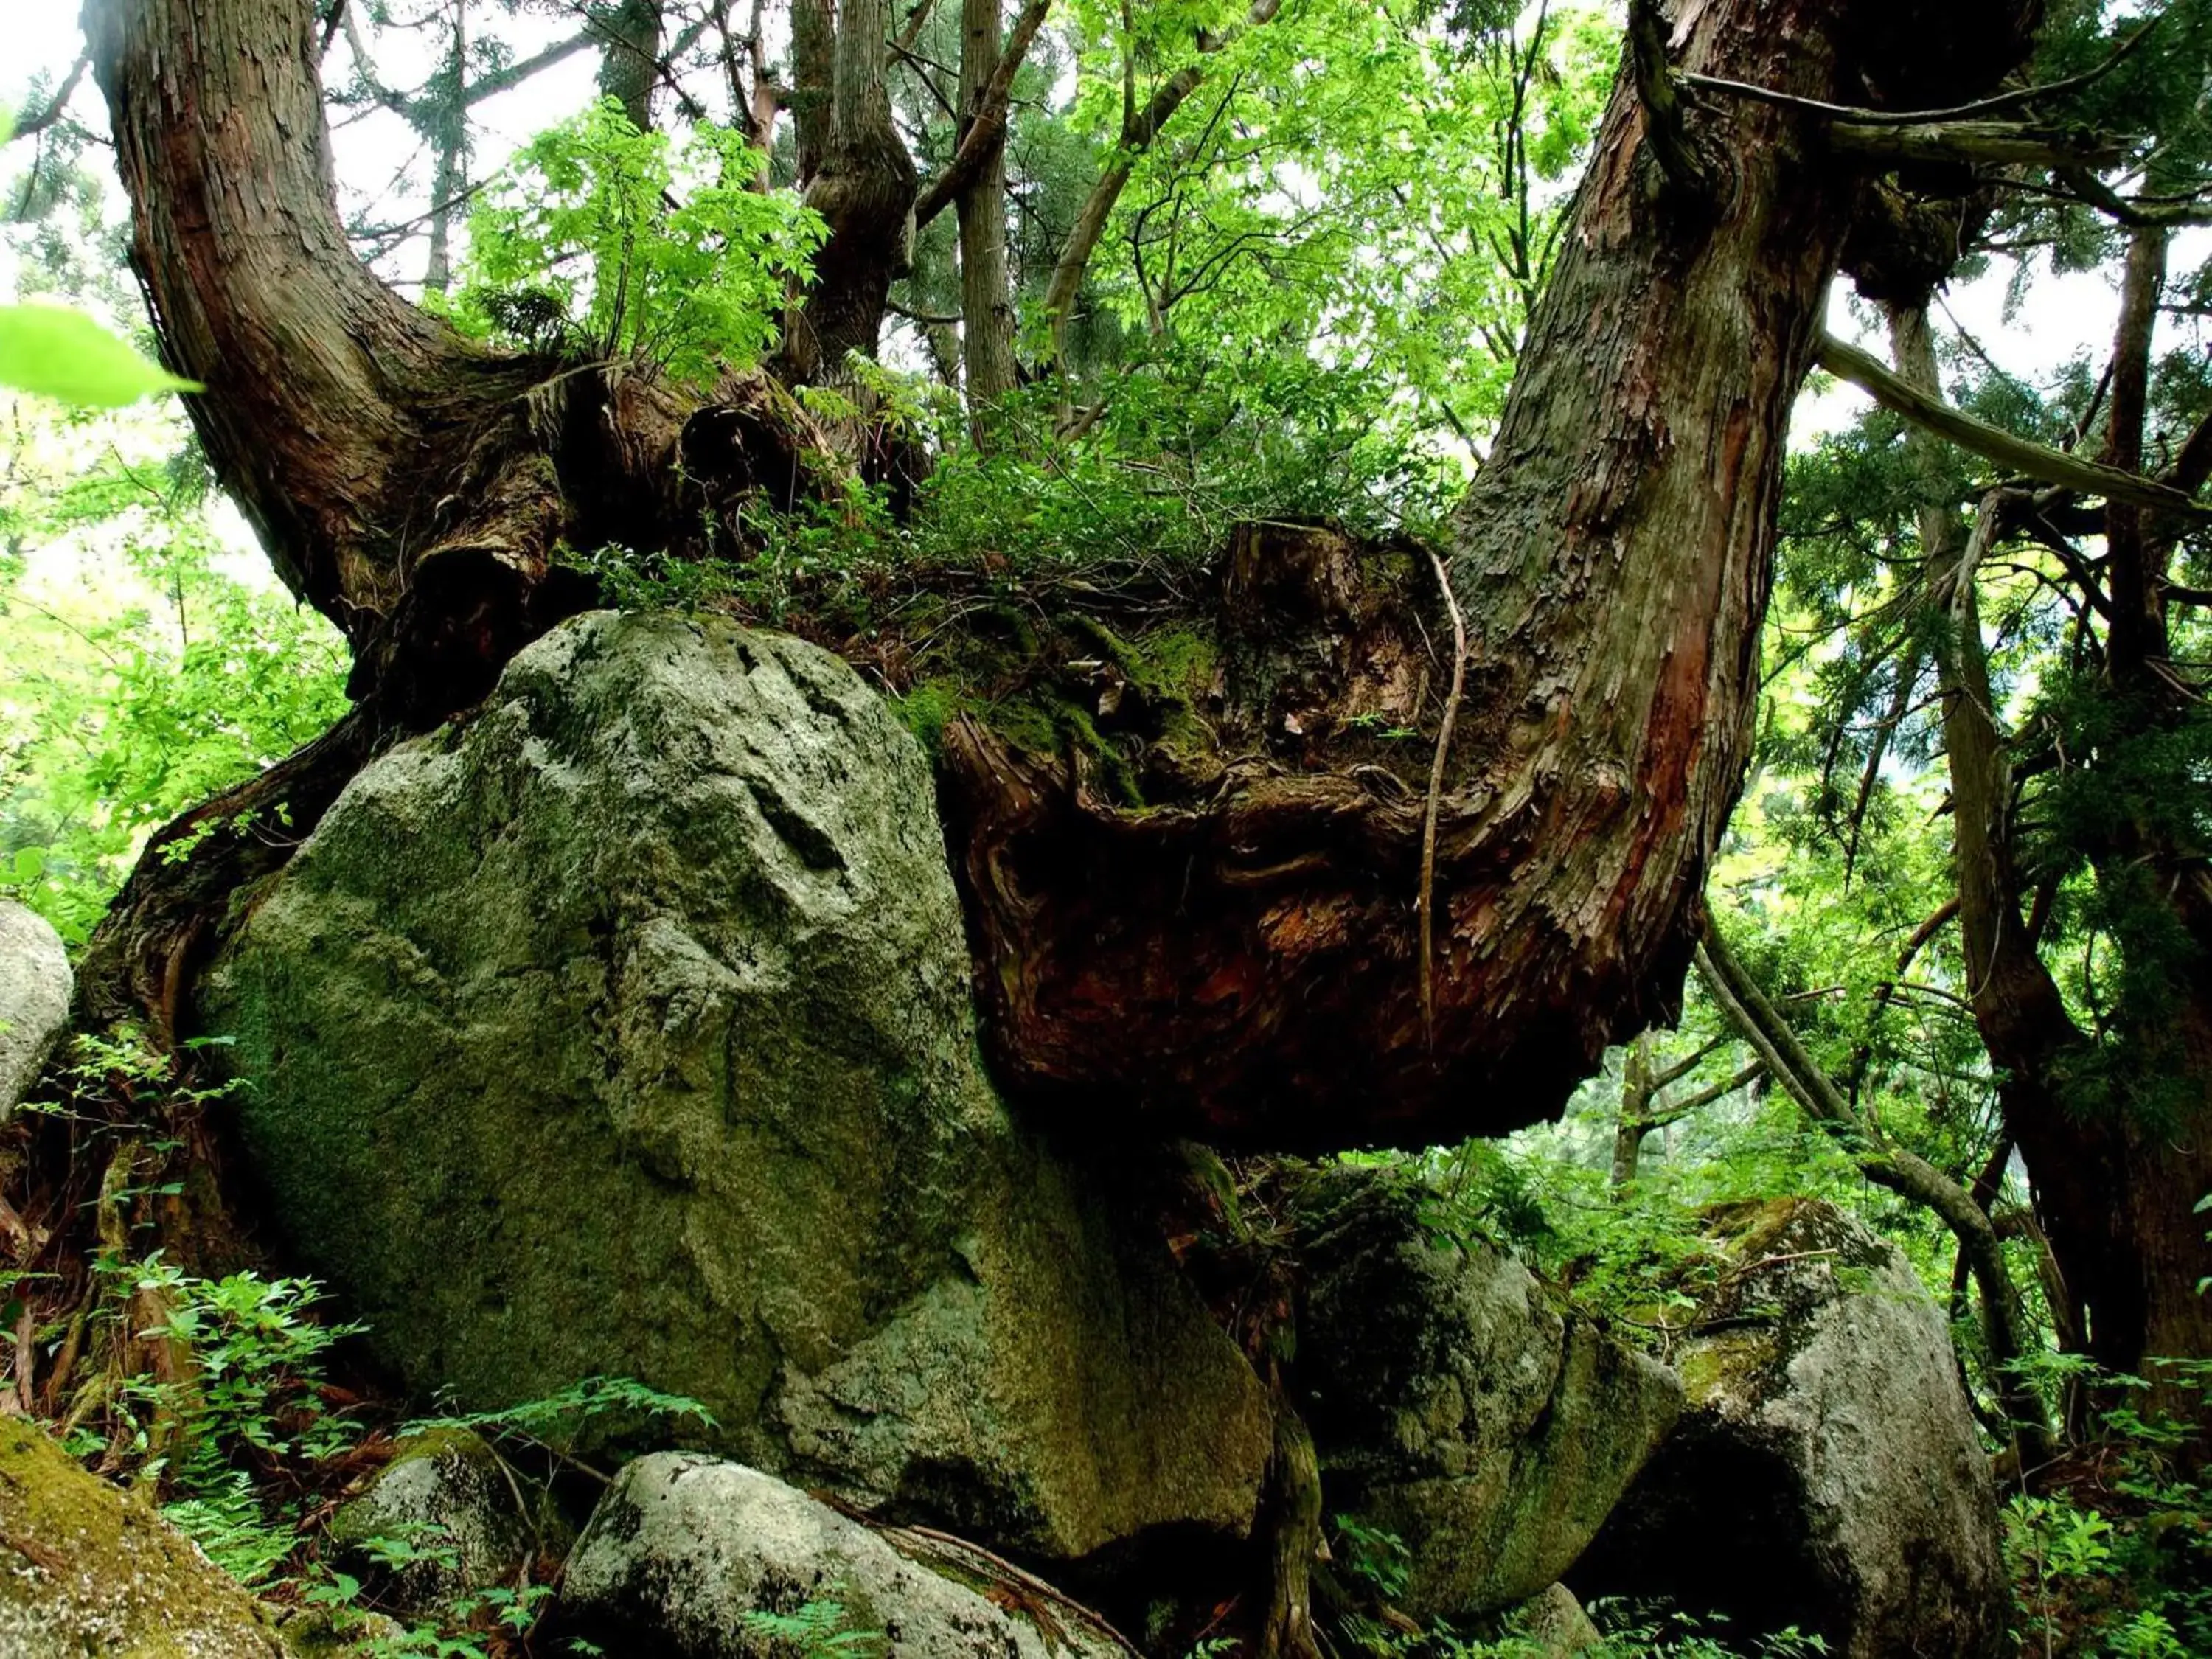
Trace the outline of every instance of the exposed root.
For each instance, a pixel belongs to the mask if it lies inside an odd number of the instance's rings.
[[[1443,559],[1431,549],[1429,556],[1452,623],[1454,645],[1451,680],[1433,753],[1425,805],[1417,913],[1419,933],[1419,986],[1425,1044],[1434,1048],[1434,950],[1433,908],[1437,841],[1441,802],[1451,744],[1463,693],[1468,648],[1464,616],[1451,584],[1449,571]]]

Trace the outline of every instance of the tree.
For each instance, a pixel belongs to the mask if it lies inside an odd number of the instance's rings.
[[[975,926],[994,1045],[1011,1085],[1064,1101],[1092,1091],[1142,1102],[1147,1120],[1249,1143],[1316,1147],[1504,1127],[1547,1114],[1608,1042],[1665,1012],[1694,939],[1700,874],[1723,825],[1745,758],[1789,406],[1818,345],[1820,313],[1869,175],[1891,163],[1836,159],[1823,118],[1766,98],[1685,96],[1686,74],[1827,103],[1960,102],[1991,87],[2026,46],[2027,8],[1961,7],[1955,33],[1898,52],[1910,9],[1871,1],[1753,7],[1740,0],[1700,10],[1663,46],[1651,26],[1615,90],[1492,446],[1441,560],[1370,550],[1322,532],[1245,533],[1224,562],[1222,596],[1184,604],[1222,665],[1210,748],[1181,752],[1157,731],[1133,769],[1157,781],[1141,808],[1103,794],[1084,755],[1030,749],[970,717],[945,728],[945,796]],[[749,484],[817,489],[822,434],[757,370],[690,387],[639,365],[486,349],[398,298],[351,258],[330,198],[317,71],[317,21],[307,0],[96,0],[86,20],[133,214],[133,250],[171,365],[208,384],[192,412],[202,442],[291,586],[347,634],[359,706],[341,729],[249,787],[307,823],[378,738],[465,708],[520,645],[592,596],[555,553],[619,538],[681,558],[744,540],[735,504]],[[873,343],[918,183],[884,90],[884,9],[810,4],[793,13],[797,172],[829,234],[781,361],[797,379]],[[270,854],[216,832],[177,865],[150,856],[94,949],[95,1002],[165,1011],[219,929],[210,907]],[[1440,738],[1435,787],[1378,775],[1357,714],[1376,708]],[[1458,624],[1466,645],[1455,661],[1428,653]]]
[[[2157,346],[2158,321],[2191,312],[2170,265],[2172,227],[2200,217],[2211,172],[2196,102],[2212,26],[2201,6],[2134,17],[2070,16],[2045,36],[2042,76],[2080,83],[2082,114],[2110,131],[2143,131],[2103,162],[2117,188],[2076,154],[1983,164],[1937,231],[1939,259],[1893,259],[1869,288],[1886,309],[1894,368],[1832,342],[1822,361],[1872,392],[1888,413],[1807,469],[1808,535],[1801,592],[1849,635],[1822,737],[1824,772],[1843,772],[1825,809],[1848,848],[1883,804],[1885,763],[1908,738],[1940,752],[1948,785],[1964,994],[1996,1079],[2007,1137],[2024,1159],[2055,1269],[2054,1324],[2111,1371],[2150,1374],[2158,1406],[2194,1414],[2202,1401],[2164,1362],[2212,1354],[2212,1308],[2195,1290],[2212,1267],[2196,1205],[2212,1187],[2207,1028],[2212,1000],[2212,917],[2204,882],[2203,635],[2186,568],[2203,536],[2193,498],[2212,469],[2212,425],[2201,370]],[[1982,366],[1954,377],[1968,409],[1948,405],[1933,310],[1936,286],[1960,250],[2117,266],[2120,303],[2111,351],[2041,395]]]

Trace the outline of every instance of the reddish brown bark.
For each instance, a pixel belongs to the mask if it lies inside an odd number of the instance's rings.
[[[731,380],[707,406],[632,365],[578,365],[479,349],[385,288],[353,256],[336,210],[311,0],[88,0],[83,18],[132,210],[131,262],[143,282],[165,358],[209,390],[185,404],[210,459],[252,522],[283,580],[344,632],[358,659],[355,686],[409,722],[433,720],[476,699],[513,651],[589,597],[552,565],[558,543],[660,544],[694,536],[717,489],[774,470],[787,476],[820,438],[793,405],[752,377]]]

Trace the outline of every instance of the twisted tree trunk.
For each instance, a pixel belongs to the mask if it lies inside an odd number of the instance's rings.
[[[1745,760],[1789,408],[1808,365],[1860,180],[1805,113],[1747,100],[1687,101],[1669,89],[1683,68],[1833,102],[1973,96],[2023,51],[2029,0],[1982,0],[1933,22],[1903,0],[1697,0],[1614,94],[1492,452],[1455,527],[1447,579],[1469,630],[1463,702],[1434,798],[1370,717],[1438,732],[1456,667],[1430,557],[1279,526],[1238,536],[1210,593],[1166,620],[1205,641],[1202,670],[1158,696],[1103,667],[1097,617],[1071,621],[1057,659],[1035,665],[1113,749],[1034,747],[975,717],[947,730],[943,790],[1001,1076],[1061,1117],[1288,1147],[1417,1141],[1509,1127],[1552,1114],[1607,1044],[1670,1011],[1697,928],[1698,893]],[[193,417],[289,581],[349,630],[368,732],[416,726],[466,707],[518,646],[588,596],[559,574],[556,543],[690,552],[748,485],[794,486],[822,441],[776,391],[747,381],[700,402],[634,368],[494,355],[464,343],[382,289],[353,260],[337,226],[315,76],[312,0],[93,0],[88,19],[133,210],[134,248],[173,366],[209,384]],[[833,225],[798,349],[870,346],[915,191],[882,95],[882,0],[824,4],[794,9],[794,55],[831,76],[830,101],[793,105],[809,192]],[[190,955],[148,967],[179,903],[216,916],[221,833],[178,866],[145,868],[104,937],[109,990],[189,980]],[[1907,28],[1933,86],[1879,85]],[[1424,1006],[1415,910],[1434,915],[1433,1020]]]

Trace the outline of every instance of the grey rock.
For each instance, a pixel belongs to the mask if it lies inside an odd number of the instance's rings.
[[[1686,1608],[1727,1613],[1740,1635],[1796,1625],[1844,1656],[1995,1656],[2005,1650],[2007,1589],[1994,1485],[1960,1383],[1947,1323],[1899,1251],[1825,1201],[1785,1199],[1715,1212],[1711,1230],[1733,1266],[1693,1317],[1701,1330],[1679,1354],[1691,1405],[1675,1434],[1651,1462],[1570,1581],[1583,1594],[1667,1595]]]
[[[1319,1170],[1295,1200],[1308,1284],[1297,1324],[1301,1407],[1316,1441],[1328,1508],[1404,1544],[1409,1579],[1396,1604],[1415,1619],[1478,1617],[1541,1595],[1577,1559],[1676,1419],[1683,1393],[1675,1374],[1568,1311],[1512,1256],[1489,1244],[1438,1242],[1423,1223],[1424,1188],[1364,1169]]]
[[[366,1582],[379,1582],[380,1591],[396,1605],[427,1610],[462,1595],[514,1581],[537,1540],[532,1519],[522,1510],[519,1484],[501,1466],[493,1449],[481,1437],[464,1429],[437,1429],[405,1438],[359,1495],[342,1504],[331,1518],[328,1538],[343,1565]],[[403,1546],[416,1557],[388,1576],[374,1559],[369,1546],[380,1539]]]
[[[63,942],[52,926],[36,913],[14,901],[0,900],[0,1122],[4,1122],[27,1093],[67,1025],[73,988],[73,975]]]
[[[678,1659],[792,1659],[810,1645],[762,1625],[760,1617],[813,1620],[817,1641],[846,1635],[858,1651],[896,1659],[1133,1659],[1127,1650],[1081,1616],[1018,1618],[975,1589],[903,1555],[883,1537],[769,1475],[739,1464],[681,1453],[661,1453],[628,1464],[599,1505],[565,1568],[561,1610],[584,1633],[615,1651],[668,1654]]]
[[[358,775],[258,905],[204,985],[204,1028],[235,1037],[243,1138],[298,1260],[339,1289],[407,1386],[477,1410],[550,1394],[592,1374],[624,1375],[705,1403],[720,1425],[702,1443],[775,1473],[1050,1559],[1074,1559],[1170,1522],[1239,1535],[1249,1526],[1271,1435],[1264,1392],[1158,1243],[1132,1237],[1098,1194],[1014,1123],[984,1079],[975,1043],[968,959],[926,759],[912,737],[845,664],[805,643],[705,618],[596,613],[570,621],[519,655],[473,720],[387,752]]]

